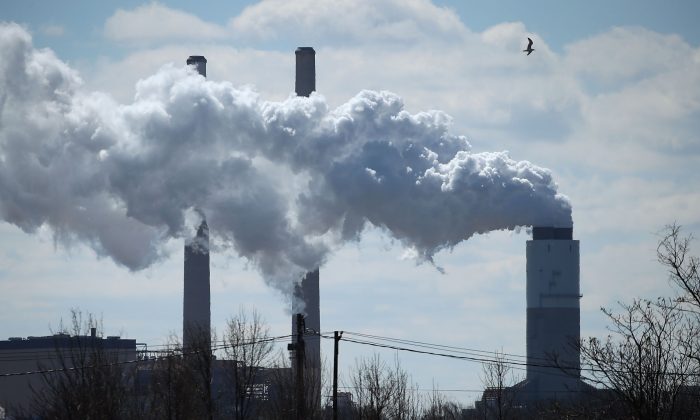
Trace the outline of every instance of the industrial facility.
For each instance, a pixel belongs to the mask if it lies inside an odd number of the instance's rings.
[[[527,375],[525,380],[510,390],[525,404],[534,401],[572,399],[585,385],[580,379],[579,354],[571,344],[580,337],[580,284],[579,241],[573,239],[573,227],[535,226],[532,230],[532,240],[527,240],[526,295],[527,309],[526,318]],[[182,344],[184,353],[203,343],[205,348],[211,348],[211,320],[209,228],[204,214],[202,219],[193,237],[187,239],[184,248]],[[308,398],[320,407],[321,403],[320,296],[319,285],[320,273],[317,267],[302,277],[295,286],[292,307],[291,341],[289,348],[293,359],[302,362],[291,366],[304,369],[308,388],[315,390]],[[12,338],[7,341],[0,341],[0,373],[38,371],[54,367],[55,351],[62,349],[74,349],[78,341],[84,345],[99,345],[115,353],[120,361],[137,360],[136,340],[116,337],[98,338],[93,332],[92,336],[72,336],[60,335],[46,337]],[[19,376],[0,381],[0,407],[28,406],[31,397],[30,386],[36,389],[40,384],[38,375]],[[316,90],[315,75],[315,50],[310,47],[301,47],[296,50],[296,70],[295,91],[298,96],[308,96]],[[205,77],[207,61],[204,56],[190,56],[186,61]],[[222,387],[223,364],[237,362],[220,360],[213,367],[214,383]],[[273,398],[264,385],[258,398],[265,399]],[[141,368],[141,381],[149,375],[148,362]],[[344,392],[345,399],[350,401],[352,396]],[[262,375],[260,380],[263,384],[268,376]]]

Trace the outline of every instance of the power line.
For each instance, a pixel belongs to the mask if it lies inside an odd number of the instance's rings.
[[[492,364],[503,363],[513,366],[514,369],[523,370],[528,366],[552,368],[558,368],[550,364],[546,364],[529,363],[525,361],[517,361],[504,358],[502,359],[489,358],[481,354],[473,355],[460,355],[434,352],[432,351],[420,350],[398,346],[391,344],[384,344],[366,340],[348,339],[343,338],[345,341],[379,347],[422,354],[431,355],[475,362]],[[451,346],[431,345],[427,344],[419,347],[425,347],[437,349]],[[391,339],[386,341],[405,341],[410,342],[410,340]],[[493,352],[488,352],[489,355],[493,355]],[[479,351],[483,353],[488,353],[485,351]]]
[[[547,364],[517,361],[505,359],[492,359],[479,356],[459,355],[417,349],[398,346],[393,344],[387,344],[349,338],[343,338],[344,341],[371,346],[415,353],[475,362],[494,364],[502,363],[510,366],[514,369],[523,370],[527,367],[531,367],[544,368],[549,370],[540,372],[544,374],[571,377],[563,370],[585,371],[595,373],[614,373],[627,374],[628,372],[624,370],[614,369],[603,369],[592,367],[568,366],[564,365],[552,364],[553,361]],[[700,377],[700,373],[661,372],[661,371],[647,372],[656,375],[688,377]],[[331,339],[333,337],[321,336],[326,339]],[[551,370],[558,370],[561,372],[556,372]]]
[[[492,358],[495,356],[494,362],[501,361],[511,361],[515,364],[521,363],[526,360],[539,361],[546,363],[552,361],[549,359],[534,357],[530,357],[508,353],[504,353],[496,351],[490,351],[438,344],[425,342],[387,337],[358,333],[348,332],[348,334],[364,337],[376,340],[385,341],[408,345],[413,347],[426,348],[441,351],[447,351],[451,353],[465,354],[477,358]]]
[[[414,353],[444,357],[475,362],[486,363],[497,363],[497,361],[493,359],[489,359],[481,357],[455,355],[424,350],[412,349],[389,344],[384,344],[375,342],[359,340],[350,338],[344,338],[343,341],[383,348],[401,351],[405,351]],[[509,362],[509,364],[515,364],[527,366],[527,363],[523,362]],[[328,339],[332,337],[323,336],[324,338]]]
[[[496,353],[503,356],[507,356],[524,359],[528,357],[527,356],[508,353],[497,352],[470,348],[447,345],[438,344],[420,341],[411,340],[366,334],[346,331],[345,333],[362,337],[396,342],[410,344],[418,346],[425,346],[435,348],[440,348],[449,350],[453,350],[457,352],[472,353],[488,355],[492,355]]]

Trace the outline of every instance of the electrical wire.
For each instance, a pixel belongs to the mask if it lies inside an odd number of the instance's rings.
[[[625,370],[601,369],[592,366],[588,367],[571,366],[552,364],[553,360],[546,360],[547,363],[520,361],[509,359],[497,359],[480,356],[451,354],[441,352],[422,350],[377,342],[381,336],[373,336],[378,338],[373,341],[355,339],[343,337],[341,340],[354,343],[395,350],[455,359],[481,363],[494,364],[505,364],[516,370],[526,370],[527,367],[533,367],[547,369],[540,372],[550,375],[564,376],[571,377],[563,371],[565,370],[584,371],[594,373],[604,373],[608,372],[626,374]],[[688,377],[700,377],[700,373],[659,372],[648,372],[651,374],[658,375]],[[430,346],[446,348],[452,346],[445,346],[422,342],[416,342]],[[411,340],[403,340],[384,337],[388,341],[398,341],[411,342]],[[324,339],[335,339],[332,337],[323,335]]]
[[[348,334],[366,338],[392,342],[424,348],[430,348],[428,349],[447,351],[454,353],[466,354],[476,357],[490,357],[497,356],[499,360],[502,359],[510,360],[511,358],[527,360],[527,356],[501,352],[483,350],[461,347],[431,343],[420,341],[411,340],[380,336],[367,334],[344,331],[344,334]],[[530,357],[530,360],[537,360],[548,361],[547,359]]]

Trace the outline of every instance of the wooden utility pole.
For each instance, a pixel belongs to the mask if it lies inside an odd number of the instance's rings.
[[[338,404],[337,399],[338,365],[339,343],[340,339],[341,340],[343,332],[341,331],[334,331],[334,357],[333,380],[333,420],[338,420]]]
[[[296,385],[297,397],[297,420],[306,420],[305,412],[306,402],[306,395],[304,383],[305,353],[305,346],[304,339],[305,327],[304,316],[299,312],[296,316],[297,334],[295,346],[296,364]]]

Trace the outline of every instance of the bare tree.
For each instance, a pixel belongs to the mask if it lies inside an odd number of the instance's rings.
[[[515,399],[515,389],[512,387],[522,379],[516,377],[507,361],[503,352],[496,351],[492,362],[487,362],[482,365],[482,374],[481,379],[485,389],[482,401],[484,409],[490,418],[495,418],[500,420],[506,418],[512,418]]]
[[[158,420],[181,420],[191,418],[198,414],[198,402],[197,393],[193,392],[193,386],[196,382],[193,372],[185,362],[179,338],[174,335],[170,337],[166,350],[159,351],[159,355],[141,364],[140,368],[142,379],[145,383],[144,388],[139,393],[144,402],[146,417]]]
[[[297,388],[297,378],[295,370],[291,365],[287,354],[279,352],[271,368],[266,371],[270,388],[268,401],[264,405],[259,418],[269,420],[287,420],[296,418],[296,414],[299,407]],[[316,372],[310,367],[303,370],[305,389],[303,393],[306,397],[303,401],[303,409],[306,419],[312,420],[324,418],[320,403],[321,395],[329,393],[326,379],[328,375],[324,374],[321,376],[322,380],[320,384],[316,380]]]
[[[657,250],[657,260],[668,269],[670,281],[677,295],[672,298],[659,298],[654,301],[636,299],[629,303],[620,303],[620,314],[604,308],[602,310],[611,322],[610,333],[605,339],[589,338],[578,342],[582,364],[582,378],[607,389],[610,393],[601,393],[607,397],[611,392],[634,418],[643,419],[686,418],[699,415],[698,399],[700,371],[700,281],[698,273],[699,259],[689,253],[693,235],[683,236],[679,225],[675,223],[665,227],[661,234]],[[619,411],[619,405],[613,399],[609,405],[611,411]]]
[[[179,338],[173,334],[170,338],[167,349],[163,351],[156,357],[140,363],[140,382],[146,382],[139,391],[136,399],[141,401],[142,411],[147,418],[168,420],[201,419],[213,419],[217,416],[219,405],[219,396],[213,390],[215,357],[211,345],[211,340],[216,341],[215,334],[210,338],[208,329],[201,329],[189,335],[190,341],[187,348],[183,348]]]
[[[677,308],[688,313],[688,316],[694,317],[697,323],[700,313],[700,259],[690,254],[691,246],[693,239],[692,233],[683,237],[681,225],[673,223],[662,230],[657,252],[657,260],[668,269],[669,279],[678,291],[676,300],[679,304]]]
[[[241,309],[237,315],[228,320],[224,340],[225,344],[224,351],[228,359],[226,373],[230,390],[233,419],[239,420],[258,417],[255,410],[256,406],[261,404],[266,397],[267,377],[274,347],[273,342],[270,338],[269,329],[258,312],[254,310],[248,311]]]
[[[700,327],[700,257],[691,254],[691,245],[694,240],[693,234],[683,235],[681,226],[675,222],[668,225],[662,230],[657,251],[657,259],[668,270],[670,282],[676,291],[675,301],[677,310],[681,312],[686,321],[691,328],[679,350],[683,351],[685,356],[693,359],[694,365],[692,369],[694,375],[690,377],[691,383],[681,394],[681,405],[687,410],[691,410],[695,413],[700,413],[700,355],[700,335],[698,331]]]
[[[613,391],[627,406],[636,419],[649,419],[675,418],[680,414],[679,398],[693,383],[698,366],[690,355],[697,354],[697,348],[692,347],[697,340],[698,334],[697,326],[689,322],[677,308],[678,303],[661,298],[654,302],[636,299],[632,304],[619,304],[624,311],[619,315],[603,309],[613,324],[609,327],[612,334],[604,340],[593,338],[580,342],[583,378]]]
[[[207,328],[203,328],[193,327],[196,329],[188,335],[191,341],[187,346],[182,348],[183,361],[188,374],[192,379],[190,391],[196,398],[194,413],[197,413],[197,418],[213,420],[217,406],[217,396],[213,393],[214,363],[215,357],[211,343],[217,341],[215,331],[211,331]]]
[[[429,396],[420,416],[420,420],[460,420],[462,417],[462,411],[463,407],[457,403],[450,401],[433,385],[433,389]]]
[[[39,365],[42,370],[54,370],[42,374],[42,384],[34,390],[34,412],[42,418],[61,419],[120,419],[129,417],[131,376],[120,362],[124,355],[121,349],[106,348],[102,336],[102,322],[89,313],[85,317],[79,309],[71,309],[71,320],[69,326],[59,323],[59,332],[55,334],[55,356],[49,364]]]
[[[295,377],[292,371],[288,357],[284,352],[280,351],[267,374],[268,374],[270,385],[269,393],[270,397],[267,403],[261,408],[262,412],[260,418],[267,420],[286,420],[295,418],[296,407]]]
[[[388,365],[375,353],[372,357],[358,360],[350,378],[351,388],[355,395],[356,411],[358,419],[367,420],[400,419],[414,419],[419,417],[419,404],[415,387],[410,382],[410,378],[406,371],[402,368],[397,357],[392,367]]]

